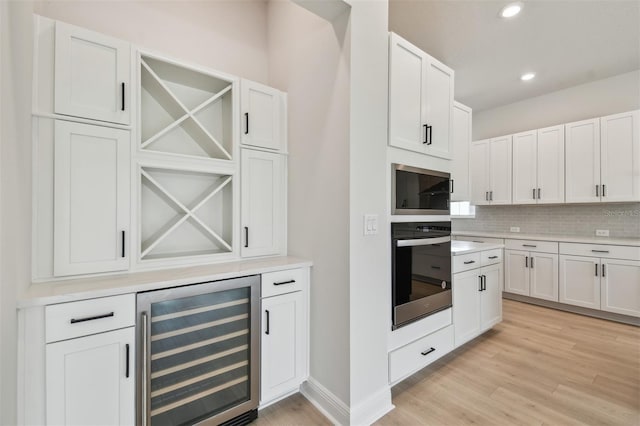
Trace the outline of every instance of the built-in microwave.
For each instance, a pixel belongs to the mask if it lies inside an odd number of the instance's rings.
[[[424,169],[398,164],[392,164],[392,215],[450,215],[450,204],[451,182],[449,173]]]

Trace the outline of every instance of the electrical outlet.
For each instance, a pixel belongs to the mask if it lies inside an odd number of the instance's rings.
[[[596,236],[607,237],[609,236],[609,230],[596,230],[595,232]]]
[[[510,227],[510,232],[520,232],[520,227]]]
[[[378,234],[378,214],[364,214],[364,235],[374,235]]]

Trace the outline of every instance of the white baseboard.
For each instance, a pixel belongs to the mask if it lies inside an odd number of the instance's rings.
[[[302,384],[300,391],[305,398],[310,401],[313,405],[335,425],[349,425],[349,408],[342,400],[312,378],[310,376],[307,381]]]
[[[359,426],[362,425],[370,425],[395,408],[395,407],[392,403],[390,386],[387,386],[378,392],[355,406],[351,407],[350,414],[350,424]]]
[[[302,384],[300,391],[305,398],[310,401],[313,405],[335,425],[370,425],[396,407],[391,403],[391,390],[388,386],[378,392],[366,400],[351,408],[326,388],[310,377],[307,381]]]

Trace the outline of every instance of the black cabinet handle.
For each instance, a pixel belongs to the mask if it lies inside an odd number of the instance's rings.
[[[125,111],[125,84],[123,81],[121,84],[121,110],[124,111]]]
[[[431,348],[425,351],[421,352],[422,355],[425,356],[435,351],[436,349],[432,347]]]
[[[606,195],[606,185],[603,184],[602,187],[602,197],[605,197]]]
[[[244,247],[247,248],[249,247],[249,229],[248,227],[244,227],[245,233],[245,243]]]
[[[598,276],[598,264],[593,265],[595,266],[595,276]]]
[[[528,244],[522,244],[523,247],[529,247],[536,248],[537,246],[538,245]]]
[[[125,230],[121,231],[121,257],[124,258],[125,258]]]
[[[249,113],[247,112],[243,115],[245,115],[245,134],[249,134]]]
[[[467,264],[472,264],[476,262],[473,260],[471,260],[469,261],[462,262],[466,265]]]
[[[432,264],[431,268],[437,270],[441,270],[441,267],[439,266],[433,266]]]
[[[451,187],[451,191],[449,192],[454,193],[454,179],[451,179],[450,181]]]
[[[541,199],[541,190],[539,187],[537,190],[537,198],[540,199]]]
[[[525,267],[529,268],[527,267],[529,267],[528,262],[528,256],[526,256],[525,259]]]
[[[125,346],[125,355],[126,359],[125,372],[125,377],[128,378],[129,378],[130,372],[130,346],[131,345],[127,344]]]
[[[292,284],[296,282],[295,280],[289,280],[287,281],[279,282],[275,282],[272,284],[276,286],[288,284]]]
[[[269,310],[265,310],[266,316],[266,327],[265,334],[268,335],[270,334],[270,314]]]
[[[609,253],[609,250],[590,250],[594,253]]]
[[[530,267],[533,268],[534,268],[534,257],[532,256],[531,258]]]
[[[109,313],[90,317],[78,318],[72,318],[70,321],[71,324],[74,324],[89,321],[95,320],[102,319],[115,316],[114,315],[114,311]]]
[[[599,197],[599,185],[595,185],[596,191],[596,197]]]
[[[482,275],[482,291],[486,291],[486,275]]]
[[[532,198],[535,199],[536,199],[536,190],[534,187],[532,190]]]
[[[424,135],[425,133],[423,144],[428,144],[428,130],[429,126],[426,124],[423,125],[424,129]]]
[[[428,145],[431,145],[433,141],[432,131],[432,127],[434,126],[427,126],[428,132],[429,132],[429,136],[428,141],[429,139]]]
[[[492,259],[496,259],[500,256],[490,256],[487,258]]]
[[[478,276],[479,280],[479,290],[477,291],[482,291],[483,287],[483,284],[482,275],[480,275]]]
[[[606,277],[606,268],[605,270],[606,265],[604,264],[602,264],[601,267],[602,275],[601,273],[602,277]]]
[[[489,201],[493,201],[493,191],[490,191],[489,194]]]
[[[489,200],[488,196],[488,192],[489,191],[485,192],[485,201],[488,201]]]

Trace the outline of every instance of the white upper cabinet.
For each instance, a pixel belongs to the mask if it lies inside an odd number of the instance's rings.
[[[248,80],[241,80],[241,105],[242,113],[241,140],[242,144],[278,151],[286,151],[286,123],[284,119],[286,115],[286,102],[285,95],[276,89]]]
[[[511,204],[511,178],[512,156],[512,137],[511,135],[487,140],[473,142],[471,146],[471,202],[475,205],[490,205]]]
[[[286,165],[284,155],[247,149],[242,150],[241,176],[242,244],[241,253],[243,257],[274,255],[284,252],[286,236]]]
[[[130,44],[126,42],[75,26],[57,21],[55,25],[55,113],[122,124],[130,124]]]
[[[565,197],[565,139],[564,126],[560,125],[537,130],[537,186],[536,201],[539,204],[554,203],[564,203]]]
[[[455,101],[453,109],[452,150],[453,148],[452,171],[452,188],[451,201],[468,201],[471,195],[470,190],[469,175],[470,171],[469,154],[472,135],[472,110],[464,105]]]
[[[591,203],[600,201],[600,118],[565,124],[566,142],[565,146],[566,158],[566,203]]]
[[[54,186],[54,276],[125,270],[130,265],[127,250],[129,236],[130,172],[130,135],[128,131],[104,127],[61,121],[55,121]]]
[[[601,200],[605,202],[640,201],[640,110],[607,116],[600,119],[601,141],[600,151],[601,167]]]
[[[452,143],[454,76],[454,71],[396,34],[390,33],[389,71],[390,87],[389,112],[389,145],[442,158],[451,159]]]
[[[513,135],[513,204],[527,204],[560,203],[564,202],[564,126],[555,126],[542,129],[520,133]]]

